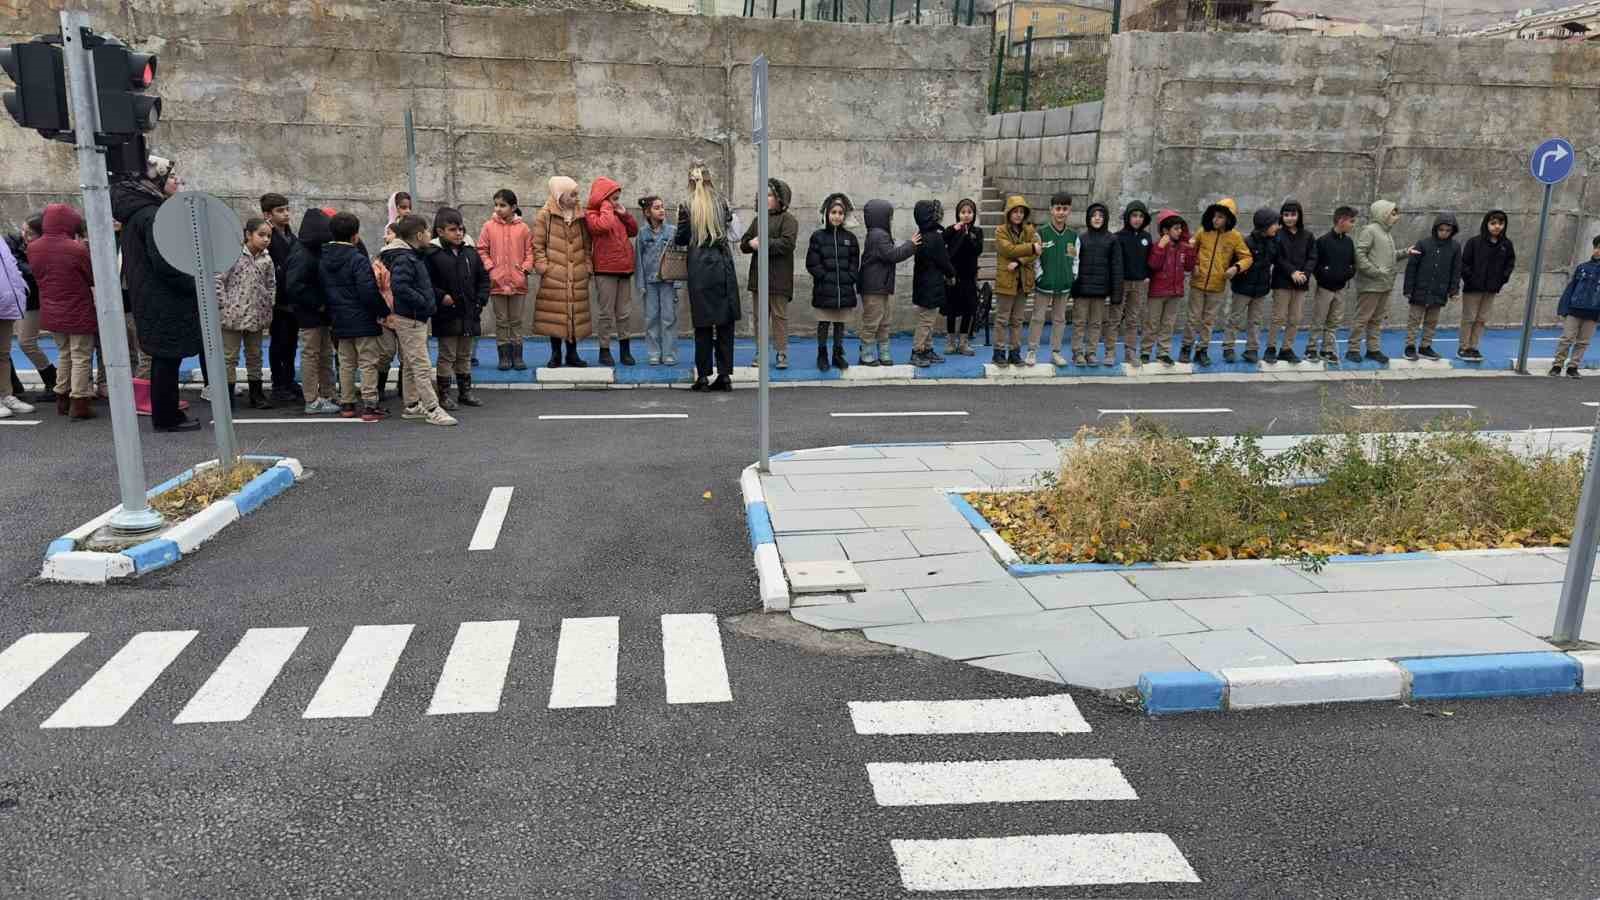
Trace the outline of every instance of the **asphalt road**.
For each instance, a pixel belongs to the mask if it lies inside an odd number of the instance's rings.
[[[1051,694],[1050,686],[816,633],[758,612],[736,476],[753,455],[753,392],[630,391],[494,392],[454,430],[409,423],[241,425],[245,447],[301,457],[314,476],[178,565],[132,585],[95,589],[32,582],[45,544],[113,503],[108,421],[0,428],[7,474],[0,482],[0,649],[30,632],[87,632],[87,638],[0,712],[0,895],[720,897],[904,897],[890,840],[1149,831],[1170,836],[1200,882],[959,893],[995,897],[1593,897],[1600,893],[1600,845],[1591,828],[1600,799],[1600,696],[1418,707],[1379,704],[1153,720],[1085,692],[1073,692],[1092,732],[1066,735],[859,736],[846,709],[848,701],[969,699]],[[1069,434],[1107,409],[1230,408],[1229,414],[1160,413],[1192,433],[1315,431],[1323,407],[1374,400],[1341,384],[1197,384],[799,388],[774,391],[774,450],[859,442],[1035,438]],[[875,803],[867,762],[1111,758],[1137,792],[1138,800],[887,807]],[[1486,427],[1577,426],[1593,422],[1590,382],[1532,377],[1384,382],[1381,403],[1469,405]],[[39,728],[138,633],[190,629],[198,634],[115,724],[96,728]],[[250,628],[307,628],[303,640],[245,721],[172,723]],[[426,714],[461,622],[519,622],[498,711],[454,716]],[[415,626],[371,716],[301,718],[355,626]],[[732,702],[666,703],[662,614],[717,615]],[[563,619],[617,617],[616,705],[551,710]],[[208,455],[207,435],[145,436],[152,483]],[[494,550],[465,550],[491,488],[516,489]],[[537,415],[685,413],[688,419],[539,421]],[[949,417],[833,418],[831,412],[966,411]],[[1418,424],[1437,411],[1402,411]]]

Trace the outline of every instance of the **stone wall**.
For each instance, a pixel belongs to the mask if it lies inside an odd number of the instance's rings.
[[[1047,210],[1052,193],[1065,190],[1076,198],[1085,197],[1091,192],[1098,151],[1098,135],[1102,113],[1102,101],[1093,101],[1055,109],[996,114],[988,117],[984,134],[985,173],[1003,196],[1022,194],[1034,210]],[[1076,203],[1080,209],[1088,206],[1085,201]]]
[[[175,158],[189,187],[217,194],[248,215],[263,191],[286,193],[296,210],[314,204],[350,209],[362,217],[369,240],[377,238],[387,195],[406,186],[404,111],[415,110],[420,213],[446,203],[462,207],[474,232],[498,187],[513,188],[529,215],[544,201],[548,176],[559,173],[587,183],[603,174],[622,182],[627,202],[649,193],[680,199],[690,158],[706,159],[747,223],[756,200],[749,61],[764,51],[770,62],[771,172],[791,183],[803,241],[818,224],[818,204],[831,191],[846,191],[859,207],[874,196],[895,202],[899,235],[912,233],[910,210],[917,199],[975,196],[980,188],[989,37],[985,28],[916,28],[660,14],[550,13],[400,0],[219,0],[202,4],[175,0],[89,0],[96,27],[159,54],[164,120],[151,137],[151,152]],[[71,149],[13,127],[0,127],[0,221],[13,226],[48,201],[73,197],[77,180]],[[58,30],[59,1],[4,0],[0,41]],[[804,301],[791,314],[797,331],[812,321]],[[809,298],[801,245],[796,295]],[[896,324],[906,328],[909,304],[903,304]]]

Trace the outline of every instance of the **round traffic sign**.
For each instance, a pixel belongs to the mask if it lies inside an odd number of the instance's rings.
[[[1530,172],[1536,180],[1549,186],[1563,181],[1571,174],[1577,159],[1573,146],[1566,140],[1559,138],[1552,138],[1543,142],[1535,148],[1530,159]]]
[[[187,191],[176,194],[161,205],[154,222],[153,233],[157,249],[168,263],[185,273],[198,277],[226,272],[240,255],[242,240],[242,224],[230,207],[217,197],[199,191]]]

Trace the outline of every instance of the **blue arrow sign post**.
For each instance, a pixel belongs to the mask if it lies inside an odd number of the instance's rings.
[[[1529,163],[1530,174],[1544,185],[1543,199],[1532,271],[1530,277],[1522,332],[1515,371],[1528,375],[1527,363],[1543,258],[1543,248],[1547,232],[1548,218],[1553,187],[1565,179],[1572,173],[1577,158],[1573,147],[1566,139],[1552,138],[1544,141],[1533,150]]]

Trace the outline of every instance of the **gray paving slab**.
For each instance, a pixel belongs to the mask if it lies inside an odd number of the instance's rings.
[[[926,622],[1036,612],[1042,608],[1012,577],[1002,580],[940,587],[907,589],[906,594]]]
[[[857,509],[860,517],[870,528],[943,528],[961,526],[970,528],[965,519],[948,501],[943,495],[935,495],[934,502],[926,504]]]
[[[1470,619],[1291,626],[1269,626],[1250,629],[1297,662],[1315,662],[1366,659],[1540,651],[1553,650],[1552,646],[1499,619]]]
[[[1563,567],[1563,572],[1568,559],[1568,552],[1564,549],[1555,549],[1551,548],[1539,552],[1557,562]],[[1600,557],[1597,557],[1593,577],[1600,581]]]
[[[1256,596],[1318,591],[1324,589],[1290,566],[1267,564],[1241,564],[1233,565],[1199,566],[1168,569],[1145,569],[1130,571],[1126,577],[1137,589],[1152,599],[1165,600],[1234,596]]]
[[[1171,601],[1149,601],[1142,603],[1120,604],[1093,608],[1127,639],[1150,638],[1208,630],[1205,625],[1187,614]]]
[[[858,510],[872,508],[915,506],[929,506],[942,503],[948,506],[948,502],[940,492],[923,488],[914,489],[835,491],[788,492],[767,497],[767,503],[770,510],[795,510],[837,508]]]
[[[776,541],[780,557],[785,561],[802,561],[843,560],[848,559],[835,534],[777,534]]]
[[[1333,592],[1279,596],[1277,600],[1317,623],[1338,623],[1486,618],[1498,615],[1494,609],[1474,602],[1461,595],[1460,589],[1444,588],[1401,590]]]
[[[1514,616],[1501,620],[1535,637],[1544,638],[1550,637],[1554,628],[1555,612],[1553,608],[1546,613],[1532,613]],[[1577,639],[1600,643],[1600,607],[1590,605],[1580,623]]]
[[[928,467],[915,457],[829,460],[812,460],[802,457],[771,462],[771,469],[774,474],[786,476],[801,475],[820,475],[854,473],[928,471]]]
[[[853,564],[847,561],[783,561],[783,568],[792,592],[798,594],[817,594],[864,591],[866,586],[861,580]]]
[[[988,547],[975,530],[969,526],[953,528],[913,529],[904,532],[905,537],[910,541],[920,555],[929,556],[968,552],[982,552]]]
[[[790,615],[797,620],[824,630],[856,629],[907,623],[919,623],[923,621],[902,591],[885,591],[881,592],[865,592],[854,595],[851,603],[813,606],[790,609]]]
[[[1134,687],[1142,673],[1149,672],[1194,670],[1194,666],[1165,639],[1142,639],[1110,644],[1071,644],[1064,642],[1043,649],[1041,653],[1067,684],[1076,685],[1102,690],[1115,690]]]
[[[1091,572],[1067,573],[1056,576],[1041,576],[1019,579],[1022,585],[1046,608],[1062,608],[1148,602],[1149,598],[1131,585],[1122,575],[1116,572]]]
[[[973,448],[921,448],[914,454],[909,455],[904,458],[913,459],[930,470],[970,469],[982,461],[982,454]]]
[[[1216,671],[1223,668],[1293,664],[1293,660],[1246,628],[1169,636],[1166,641],[1200,671]]]
[[[1004,673],[1060,684],[1062,680],[1060,676],[1043,656],[1036,650],[970,660],[968,664]]]
[[[1304,577],[1327,591],[1395,590],[1413,588],[1460,587],[1495,583],[1491,579],[1442,558],[1378,562],[1332,563],[1316,573],[1306,572]],[[1275,595],[1286,593],[1282,591],[1267,591]]]
[[[842,593],[836,594],[803,594],[793,596],[791,602],[793,607],[823,606],[827,605],[846,604],[850,602],[849,595]]]
[[[892,458],[899,457],[921,457],[925,454],[956,450],[958,447],[942,443],[932,443],[928,444],[896,445],[878,447],[879,451],[886,457]]]
[[[901,531],[892,529],[880,529],[840,535],[838,539],[850,561],[861,562],[913,558],[921,555]]]
[[[943,556],[861,563],[856,568],[870,590],[886,590],[927,587],[1001,580],[1008,574],[989,553],[969,553]]]
[[[876,490],[902,488],[919,488],[938,489],[971,485],[976,476],[966,470],[943,470],[939,471],[860,473],[786,476],[796,492],[821,491]]]
[[[1450,556],[1450,561],[1502,584],[1521,584],[1562,581],[1565,571],[1564,561],[1555,560],[1545,554],[1530,552],[1508,553],[1510,554],[1458,555]]]
[[[1553,617],[1559,603],[1562,585],[1558,583],[1519,584],[1461,588],[1455,590],[1464,597],[1493,610],[1499,615],[1548,614]],[[1600,601],[1590,605],[1600,607]]]
[[[1091,609],[1077,608],[1016,615],[868,628],[863,632],[867,638],[876,642],[918,650],[954,659],[968,659],[1069,645],[1115,644],[1119,646],[1126,642]]]
[[[846,529],[859,529],[867,526],[854,509],[822,509],[806,510],[774,509],[769,511],[775,533],[801,532],[834,532]]]
[[[1186,599],[1174,601],[1184,611],[1213,629],[1247,628],[1252,626],[1313,624],[1311,620],[1271,596],[1246,596]]]
[[[876,458],[884,458],[885,455],[880,448],[865,446],[845,446],[841,447],[812,449],[797,453],[789,459],[824,460],[842,460]]]

